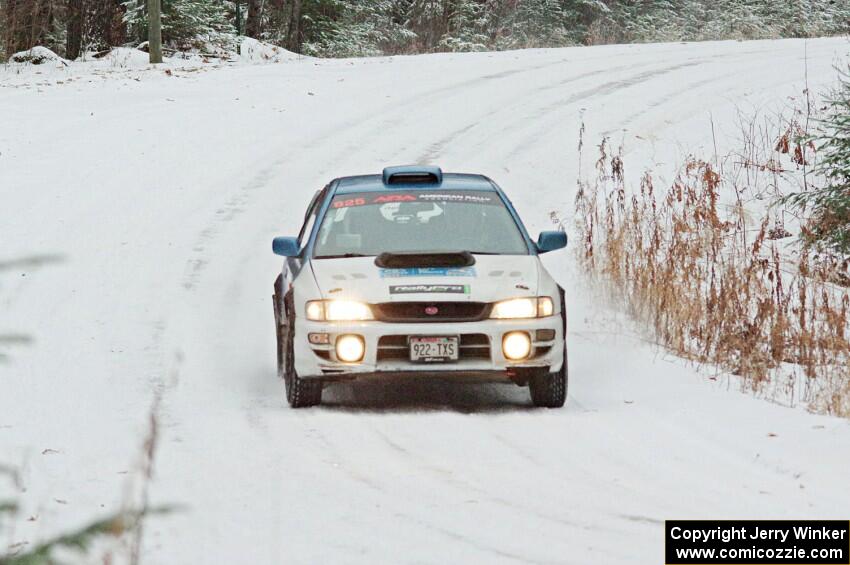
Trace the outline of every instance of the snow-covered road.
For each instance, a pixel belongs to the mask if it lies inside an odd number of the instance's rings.
[[[662,563],[664,518],[847,518],[850,511],[850,423],[779,406],[738,392],[735,378],[712,379],[661,353],[629,327],[610,323],[611,314],[584,285],[570,252],[547,254],[544,262],[566,287],[570,312],[570,397],[564,410],[533,410],[524,388],[427,384],[329,388],[324,407],[297,411],[287,408],[276,373],[270,293],[279,262],[269,249],[272,236],[294,234],[312,192],[337,175],[378,172],[387,164],[432,162],[450,171],[483,172],[504,186],[532,233],[551,227],[551,211],[570,221],[578,167],[578,131],[583,116],[591,146],[605,133],[625,142],[632,167],[668,167],[686,151],[713,151],[710,116],[720,130],[719,143],[736,129],[735,110],[800,97],[806,68],[813,90],[833,81],[836,57],[849,51],[846,39],[828,40],[623,46],[359,60],[297,61],[274,65],[224,67],[206,72],[125,70],[99,75],[74,69],[59,77],[0,73],[0,461],[20,468],[25,492],[16,493],[25,508],[9,542],[34,541],[119,507],[147,424],[146,415],[155,390],[162,390],[161,439],[152,491],[153,502],[184,505],[182,512],[149,520],[145,532],[146,563]]]

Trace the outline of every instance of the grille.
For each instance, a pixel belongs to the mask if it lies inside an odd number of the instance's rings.
[[[459,360],[472,359],[490,360],[490,344],[488,336],[484,334],[462,334],[459,340]],[[405,360],[409,358],[408,335],[390,335],[381,337],[378,342],[377,361],[388,360]]]
[[[377,320],[387,322],[413,322],[422,323],[445,322],[466,322],[479,321],[488,317],[491,306],[489,304],[480,302],[455,302],[393,302],[376,304],[372,306],[373,314]],[[432,315],[426,312],[436,310]]]

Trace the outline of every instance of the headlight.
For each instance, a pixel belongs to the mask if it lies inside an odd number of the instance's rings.
[[[371,311],[368,305],[361,302],[349,300],[317,300],[307,302],[305,309],[307,319],[315,321],[355,321],[372,320],[373,318]]]
[[[306,316],[308,320],[318,321],[322,321],[325,319],[324,312],[324,305],[323,301],[311,301],[306,303]]]
[[[549,297],[538,297],[536,298],[519,298],[502,301],[494,304],[490,317],[494,319],[521,319],[551,316],[554,311],[553,300]]]

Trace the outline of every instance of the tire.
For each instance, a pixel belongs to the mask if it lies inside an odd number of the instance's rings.
[[[303,379],[298,376],[294,364],[294,320],[291,295],[286,300],[287,319],[288,323],[283,327],[278,324],[278,343],[283,345],[278,347],[278,355],[279,363],[278,370],[284,380],[287,401],[292,408],[298,408],[314,406],[321,404],[322,388],[322,383],[320,379]]]
[[[536,375],[530,379],[529,386],[532,402],[536,407],[557,408],[564,406],[566,400],[568,387],[568,359],[566,347],[565,346],[563,363],[560,371],[553,373],[544,373]]]
[[[284,378],[284,331],[283,318],[281,314],[281,307],[282,303],[281,296],[281,283],[282,277],[279,275],[274,284],[273,305],[276,339],[277,375],[280,379]]]

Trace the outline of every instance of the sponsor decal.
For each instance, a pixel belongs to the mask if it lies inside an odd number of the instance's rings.
[[[349,207],[356,206],[361,206],[367,203],[365,198],[345,198],[341,199],[335,198],[332,204],[332,208],[336,209]]]
[[[390,203],[417,202],[451,202],[490,205],[500,205],[501,201],[494,192],[459,190],[457,191],[414,191],[378,193],[368,193],[346,194],[337,196],[332,200],[331,208],[336,209],[369,205],[376,205]]]
[[[476,271],[474,267],[451,268],[439,267],[416,267],[412,268],[384,269],[379,270],[381,278],[390,278],[420,276],[471,277],[476,277]]]
[[[470,290],[469,285],[447,284],[412,284],[410,285],[391,285],[389,288],[390,294],[407,294],[430,293],[463,294],[468,294]]]
[[[386,195],[382,195],[375,198],[372,201],[373,204],[385,203],[394,202],[408,202],[417,201],[417,197],[412,194],[388,194]]]
[[[419,200],[432,202],[437,201],[484,204],[490,204],[495,203],[493,196],[487,193],[464,191],[459,191],[455,192],[425,193],[419,193]]]

